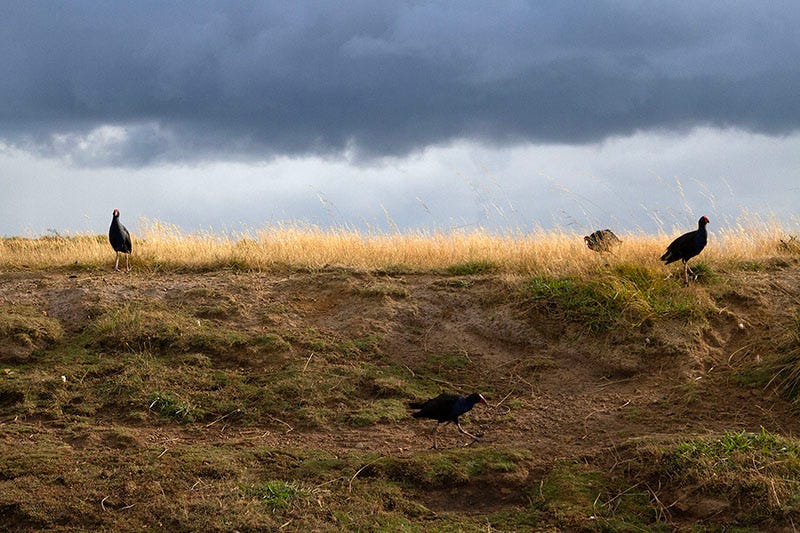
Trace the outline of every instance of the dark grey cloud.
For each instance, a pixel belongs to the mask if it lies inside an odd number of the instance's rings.
[[[754,2],[460,2],[456,3],[347,1],[227,2],[8,2],[0,21],[0,141],[38,153],[66,157],[80,165],[146,165],[152,163],[217,159],[267,159],[276,155],[344,155],[354,160],[387,155],[401,155],[462,138],[498,145],[513,143],[585,143],[644,130],[681,130],[699,126],[731,127],[772,135],[788,134],[800,127],[800,67],[795,59],[800,55],[800,3]]]

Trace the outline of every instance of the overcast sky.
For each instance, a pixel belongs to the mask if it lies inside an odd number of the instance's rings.
[[[580,232],[610,226],[622,232],[691,229],[702,214],[720,228],[742,216],[774,217],[794,227],[800,194],[800,5],[795,1],[629,1],[452,2],[294,1],[282,2],[4,1],[0,28],[0,235],[36,235],[50,231],[105,233],[114,207],[134,232],[143,219],[162,220],[188,230],[238,230],[287,221],[374,229],[561,228]]]

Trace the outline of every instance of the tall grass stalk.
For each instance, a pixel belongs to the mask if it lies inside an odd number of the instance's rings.
[[[142,270],[210,270],[222,268],[265,270],[280,268],[316,269],[338,267],[368,270],[413,271],[443,271],[455,265],[480,262],[494,266],[491,271],[543,275],[577,275],[587,273],[608,262],[635,262],[647,267],[659,267],[658,258],[677,233],[668,235],[622,234],[623,244],[614,254],[598,255],[586,249],[581,234],[556,230],[525,233],[512,229],[502,232],[492,232],[482,229],[445,232],[418,231],[385,233],[360,231],[349,228],[324,229],[311,225],[279,225],[235,233],[184,233],[174,226],[156,221],[144,221],[138,224],[139,230],[134,235],[133,267]],[[0,269],[44,269],[48,268],[105,269],[113,264],[114,255],[105,235],[78,235],[69,237],[51,236],[32,239],[20,238],[0,239]],[[701,256],[703,261],[751,261],[780,254],[780,239],[787,239],[788,232],[778,224],[761,223],[757,226],[738,224],[719,229],[712,233],[708,246]]]

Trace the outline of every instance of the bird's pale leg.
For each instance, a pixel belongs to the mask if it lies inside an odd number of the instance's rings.
[[[116,260],[115,264],[114,271],[118,271],[119,269],[119,252],[116,252]]]
[[[439,429],[441,425],[446,425],[451,423],[452,422],[448,420],[443,423],[439,423],[435,426],[434,431],[434,444],[433,449],[438,449],[436,438],[438,434]]]
[[[478,437],[469,433],[462,428],[459,421],[458,421],[457,426],[458,430],[462,433],[468,436],[474,440],[476,441],[480,441],[482,440]]]
[[[129,255],[131,254],[127,254],[125,255],[126,259],[126,272],[130,272],[129,259]]]
[[[688,273],[688,263],[684,262],[684,285],[687,286],[688,286],[689,282]]]
[[[437,442],[436,438],[438,433],[439,426],[438,422],[434,427],[432,432],[433,438],[433,442],[432,449],[437,449]]]

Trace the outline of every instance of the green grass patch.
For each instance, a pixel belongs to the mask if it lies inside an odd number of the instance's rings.
[[[372,402],[349,413],[344,417],[344,421],[351,425],[359,427],[373,425],[383,423],[394,423],[408,418],[409,415],[407,407],[403,401],[396,399],[379,399]]]
[[[443,372],[456,371],[465,369],[471,365],[471,361],[465,353],[457,353],[433,354],[428,356],[425,361],[424,367],[429,370],[436,372]]]
[[[759,262],[755,261],[743,261],[737,264],[738,269],[747,272],[759,272],[764,269],[763,265]]]
[[[707,262],[699,261],[690,265],[691,270],[693,271],[697,282],[707,285],[717,283],[719,282],[720,278],[719,274],[711,268],[711,267]]]
[[[284,417],[287,412],[297,424],[313,426],[343,422],[357,426],[398,422],[409,415],[403,403],[409,398],[430,394],[435,390],[430,383],[412,375],[403,367],[386,363],[362,363],[356,366],[313,358],[305,368],[305,362],[298,361],[271,375],[261,392],[259,401],[277,417]]]
[[[265,351],[270,353],[283,352],[290,349],[290,344],[277,334],[269,333],[270,334],[257,335],[251,339],[253,343],[258,346],[261,351]]]
[[[610,329],[621,319],[624,308],[624,302],[614,294],[608,292],[609,287],[597,282],[584,280],[577,278],[564,278],[560,279],[541,277],[534,277],[525,285],[526,293],[532,301],[546,306],[553,317],[581,322],[593,331],[606,331]]]
[[[763,429],[759,432],[726,432],[717,437],[687,440],[670,446],[640,450],[639,455],[630,465],[629,475],[641,484],[646,483],[650,488],[660,487],[660,492],[653,493],[662,501],[675,500],[675,492],[680,493],[680,501],[689,503],[710,499],[719,502],[731,522],[740,526],[755,526],[767,520],[779,520],[788,513],[800,513],[800,446],[796,440],[772,434]]]
[[[606,490],[603,478],[599,471],[584,464],[567,462],[560,462],[555,464],[541,484],[539,493],[540,499],[539,503],[555,516],[563,525],[580,523],[584,517],[596,514],[594,508],[601,491]]]
[[[201,320],[180,310],[158,303],[145,303],[133,302],[106,310],[86,328],[82,335],[83,343],[86,347],[115,352],[146,352],[160,354],[199,352],[214,356],[230,357],[237,361],[236,353],[247,352],[254,356],[266,356],[287,351],[291,345],[276,333],[265,333],[246,330],[231,329],[208,320]]]
[[[528,492],[532,508],[538,510],[541,516],[549,522],[554,522],[561,529],[585,529],[588,521],[599,531],[670,531],[666,524],[662,523],[646,489],[623,477],[614,476],[586,462],[557,461],[539,485]]]
[[[279,480],[272,480],[247,486],[241,486],[243,493],[247,496],[257,498],[273,511],[288,508],[295,499],[308,496],[308,492],[302,489],[295,482],[287,482]]]
[[[639,265],[622,263],[613,267],[610,273],[597,272],[592,278],[574,277],[556,278],[544,276],[531,277],[523,286],[525,302],[544,309],[550,317],[582,323],[591,331],[604,332],[621,325],[636,326],[648,320],[659,318],[702,318],[710,309],[712,304],[673,282],[666,280],[657,272]]]
[[[770,433],[762,429],[758,434],[744,431],[738,432],[727,432],[715,439],[690,441],[678,445],[674,453],[678,461],[690,464],[710,459],[708,465],[721,471],[728,469],[737,469],[742,466],[741,455],[751,455],[753,460],[744,465],[746,469],[754,468],[760,470],[768,466],[774,468],[776,472],[793,473],[800,477],[800,445],[796,442]]]
[[[290,346],[281,335],[196,326],[196,318],[185,321],[180,312],[169,318],[160,309],[126,305],[102,315],[70,344],[65,344],[42,354],[43,371],[13,371],[0,375],[0,403],[9,415],[91,418],[120,417],[129,423],[142,423],[155,417],[185,424],[224,417],[225,424],[247,425],[286,420],[294,427],[319,427],[343,423],[354,426],[396,423],[408,416],[404,403],[410,398],[429,396],[437,391],[434,383],[383,357],[378,347],[380,336],[370,335],[349,339],[320,334],[315,338],[325,349],[292,356],[282,355]],[[115,346],[124,340],[130,344],[109,356],[105,346]],[[120,333],[111,324],[132,324]],[[260,369],[256,374],[247,370],[254,364]]]
[[[358,357],[368,355],[380,355],[380,349],[381,335],[374,334],[353,338],[345,338],[336,333],[320,331],[315,328],[305,328],[302,330],[285,333],[290,342],[298,344],[316,353],[335,354],[351,357]]]
[[[107,310],[95,320],[89,324],[84,333],[87,345],[92,347],[118,351],[162,351],[174,347],[180,340],[183,334],[190,328],[189,323],[191,319],[174,310],[159,306],[140,303],[128,303]]]
[[[375,463],[367,474],[384,478],[410,486],[445,487],[466,483],[474,479],[491,474],[510,473],[524,467],[529,453],[522,450],[515,450],[480,447],[425,452],[409,458],[387,457]]]
[[[0,305],[0,361],[18,362],[37,350],[54,345],[63,338],[64,333],[59,321],[46,315],[45,311],[28,306],[20,305]]]
[[[155,392],[148,397],[149,403],[148,409],[158,413],[163,417],[180,422],[188,423],[196,420],[202,418],[203,413],[189,402],[183,398],[179,398],[175,393],[167,392]]]

